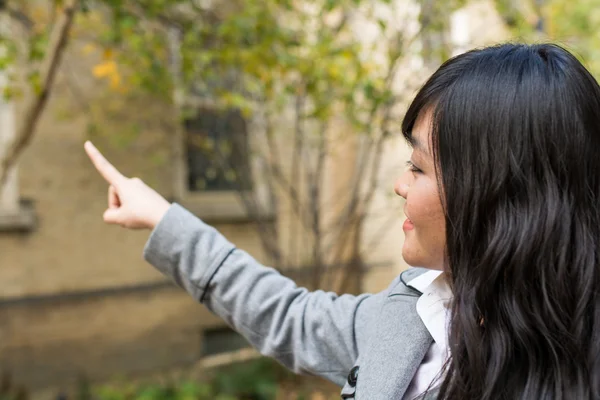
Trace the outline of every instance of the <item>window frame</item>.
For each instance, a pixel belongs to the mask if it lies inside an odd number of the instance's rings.
[[[268,187],[259,177],[264,175],[264,167],[257,158],[249,154],[248,161],[251,172],[253,183],[252,189],[241,191],[237,189],[212,191],[191,191],[188,187],[188,177],[189,171],[187,163],[187,150],[186,145],[187,133],[184,126],[184,121],[180,120],[177,123],[176,132],[173,136],[174,172],[175,176],[174,183],[174,200],[202,219],[213,222],[246,222],[255,221],[258,217],[262,220],[271,220],[275,217],[274,205],[270,199]],[[209,102],[199,99],[188,99],[182,102],[182,107],[198,109],[202,108],[209,109],[217,106]],[[248,196],[257,201],[258,209],[263,212],[259,215],[251,215],[243,200],[243,196]],[[252,120],[246,119],[246,131],[249,149],[253,149],[252,136]]]

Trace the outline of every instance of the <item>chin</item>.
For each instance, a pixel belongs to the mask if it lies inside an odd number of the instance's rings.
[[[402,252],[402,256],[405,262],[410,266],[414,266],[425,267],[423,257],[419,257],[419,256],[405,247]]]
[[[444,270],[443,262],[438,262],[426,256],[426,252],[419,250],[412,249],[408,246],[404,245],[402,253],[402,256],[404,260],[409,266],[425,268],[435,270]]]

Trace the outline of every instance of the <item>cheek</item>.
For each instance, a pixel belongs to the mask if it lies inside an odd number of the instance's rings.
[[[406,233],[402,254],[406,262],[410,265],[434,269],[443,269],[444,263],[444,256],[446,244],[445,235],[445,220],[439,199],[435,196],[426,196],[419,198],[415,197],[410,199],[416,201],[407,207],[407,212],[410,216],[414,226],[414,230]]]
[[[439,227],[440,224],[444,224],[445,219],[443,213],[440,198],[436,187],[431,187],[431,185],[424,185],[420,186],[416,186],[412,188],[407,203],[407,211],[412,221],[416,225],[421,225],[424,229],[429,226],[432,228]]]
[[[439,196],[436,188],[424,187],[423,190],[412,192],[407,205],[407,212],[411,219],[415,227],[415,237],[422,246],[427,248],[427,252],[443,252],[445,245],[445,218]]]

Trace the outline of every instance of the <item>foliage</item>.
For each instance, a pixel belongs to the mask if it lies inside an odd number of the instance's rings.
[[[547,1],[542,10],[546,22],[545,26],[546,32],[551,39],[565,44],[577,54],[596,77],[600,77],[600,36],[598,35],[597,28],[600,23],[600,1],[596,0],[579,0],[575,2],[553,0]]]
[[[312,250],[308,254],[294,244],[282,244],[281,234],[269,224],[260,224],[260,237],[267,253],[275,264],[283,267],[304,264],[320,267],[341,263],[344,251],[332,252],[324,236],[350,244],[338,247],[356,249],[350,259],[359,260],[358,232],[375,190],[376,173],[366,176],[367,171],[377,171],[384,143],[393,129],[395,107],[401,99],[392,89],[398,66],[410,51],[414,37],[404,30],[401,23],[377,14],[377,7],[388,7],[387,2],[311,0],[300,2],[285,0],[251,0],[242,2],[230,1],[203,7],[201,3],[182,0],[160,1],[105,1],[109,17],[97,18],[97,14],[90,15],[85,22],[92,31],[102,32],[108,18],[111,28],[91,42],[103,56],[93,72],[97,77],[106,79],[114,92],[141,90],[174,102],[184,120],[198,110],[198,103],[220,110],[236,109],[254,123],[253,140],[262,144],[251,149],[254,158],[266,165],[264,178],[272,200],[278,194],[291,202],[296,221],[289,225],[290,243],[299,243],[299,235],[308,234]],[[346,213],[328,226],[324,224],[323,209],[325,161],[333,152],[328,146],[334,122],[342,119],[350,133],[334,132],[339,137],[355,132],[366,138],[363,161],[350,187],[345,190],[351,197],[342,199],[348,204]],[[208,137],[192,143],[204,151],[242,191],[253,177],[247,174],[244,165],[232,165],[228,156],[233,146],[229,143],[216,144]],[[380,40],[366,43],[357,35],[355,21],[360,18],[371,22],[380,34]],[[242,200],[250,215],[257,219],[268,212],[254,193],[241,193]],[[321,268],[312,280],[316,286],[322,286]],[[285,113],[290,118],[282,125],[276,122]]]
[[[102,35],[100,45],[106,56],[93,72],[100,77],[108,77],[115,90],[121,81],[125,87],[141,88],[170,98],[176,87],[182,90],[184,99],[201,98],[215,103],[217,107],[232,107],[241,109],[248,115],[267,104],[280,110],[290,103],[290,97],[302,93],[310,107],[304,113],[307,118],[322,120],[332,117],[335,104],[343,103],[348,115],[356,120],[361,112],[355,107],[368,105],[354,100],[364,97],[371,102],[382,103],[391,96],[383,84],[385,70],[364,59],[364,50],[350,34],[344,17],[351,7],[357,7],[359,0],[333,2],[324,0],[297,3],[286,0],[228,2],[228,7],[219,10],[199,7],[196,2],[180,0],[148,0],[139,2],[139,8],[130,4],[137,2],[109,1],[112,27]],[[325,21],[337,19],[334,24]]]
[[[28,400],[28,394],[25,388],[14,383],[9,373],[3,372],[0,378],[0,400]]]
[[[600,22],[600,0],[580,0],[576,1],[562,0],[534,0],[518,2],[511,0],[495,0],[497,7],[515,37],[529,42],[550,41],[563,45],[575,53],[596,77],[600,77],[600,37],[597,33],[597,27]]]
[[[309,399],[310,392],[304,389],[296,390],[294,396],[282,396],[285,384],[298,380],[291,373],[272,360],[262,358],[254,361],[223,367],[204,381],[188,379],[166,380],[162,382],[151,382],[135,384],[115,384],[89,388],[79,392],[78,400],[88,400],[92,399],[103,400],[267,400],[284,398],[290,400],[298,400]]]
[[[299,378],[271,359],[261,358],[255,360],[226,366],[213,370],[203,371],[203,379],[187,378],[159,378],[147,379],[141,382],[122,379],[102,384],[90,384],[83,376],[79,379],[77,387],[72,391],[58,393],[56,398],[66,400],[229,400],[293,400],[326,399],[323,391],[314,389],[314,385],[305,387]],[[6,372],[0,382],[0,400],[27,400],[31,395],[25,388],[16,385]],[[337,392],[333,398],[338,398]]]
[[[407,5],[385,0],[375,2],[364,0],[246,0],[211,1],[179,0],[87,0],[82,2],[72,37],[85,44],[86,52],[99,60],[90,72],[98,79],[105,81],[112,97],[122,99],[142,93],[172,107],[183,120],[196,112],[199,104],[220,110],[237,109],[254,125],[253,140],[261,144],[250,149],[254,158],[265,167],[264,178],[272,205],[282,196],[292,204],[293,219],[286,236],[276,229],[277,224],[261,223],[260,216],[266,214],[261,201],[242,189],[256,186],[239,183],[251,179],[244,167],[232,165],[225,153],[231,153],[231,145],[217,146],[208,137],[193,145],[206,150],[206,157],[213,157],[229,179],[240,188],[240,196],[250,215],[259,221],[261,239],[267,254],[279,266],[314,265],[318,270],[313,281],[316,286],[322,286],[321,274],[328,265],[361,264],[361,230],[378,185],[379,168],[385,143],[398,128],[402,104],[421,78],[399,82],[399,73],[418,52],[415,42],[433,35],[424,55],[449,53],[434,46],[447,46],[446,34],[448,12],[463,4],[462,0],[447,1],[440,8],[430,1],[421,0],[422,12],[409,12]],[[45,58],[47,35],[63,3],[55,0],[51,2],[12,2],[11,8],[26,20],[27,44],[17,48],[21,53],[8,51],[4,63],[9,66],[16,56],[32,69],[30,83],[36,88],[35,64]],[[325,188],[326,160],[336,152],[330,146],[333,137],[337,141],[353,140],[353,133],[361,134],[359,158],[351,179],[336,201],[342,205],[331,207]],[[324,207],[340,209],[339,215],[326,217]],[[413,28],[417,18],[426,23],[421,31]],[[299,235],[309,236],[308,246],[300,246]],[[367,39],[362,30],[373,32]],[[352,276],[361,276],[356,269]]]

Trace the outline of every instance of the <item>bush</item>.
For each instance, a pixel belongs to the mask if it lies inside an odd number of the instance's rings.
[[[206,381],[184,380],[174,382],[110,385],[92,388],[85,395],[85,390],[81,392],[78,400],[270,400],[281,398],[282,384],[292,385],[300,379],[270,359],[262,358],[257,360],[221,368],[211,373]],[[301,400],[308,399],[308,394],[306,389],[290,396],[286,396],[285,399]]]
[[[139,382],[121,380],[117,382],[101,385],[91,385],[85,378],[81,378],[75,391],[71,393],[60,392],[56,395],[55,400],[310,400],[327,400],[320,392],[315,392],[314,387],[320,385],[318,379],[313,377],[307,378],[298,377],[285,369],[274,361],[266,358],[237,364],[206,372],[204,379],[155,379],[151,381]],[[28,400],[29,394],[25,388],[14,384],[9,374],[4,373],[0,379],[0,400]],[[332,398],[338,398],[337,390]]]

